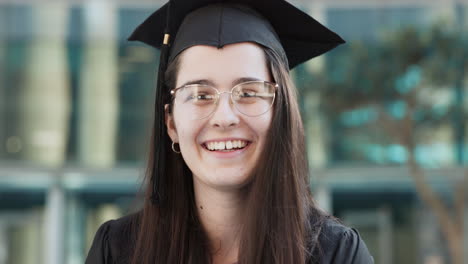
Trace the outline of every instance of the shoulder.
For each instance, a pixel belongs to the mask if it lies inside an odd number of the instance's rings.
[[[342,224],[337,220],[331,218],[327,218],[322,225],[319,237],[319,242],[315,250],[314,255],[320,259],[319,263],[324,264],[332,263],[341,264],[370,264],[374,263],[373,258],[369,252],[364,242],[356,229],[348,227]]]
[[[86,259],[86,264],[99,264],[126,263],[121,260],[128,260],[134,250],[131,246],[135,244],[135,237],[137,230],[139,215],[139,213],[134,213],[114,220],[110,220],[102,224],[96,232],[93,242]]]

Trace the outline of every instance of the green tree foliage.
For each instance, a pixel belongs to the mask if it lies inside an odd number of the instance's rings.
[[[335,113],[369,104],[384,104],[399,100],[407,100],[416,95],[416,91],[421,88],[441,88],[454,87],[462,78],[468,74],[468,32],[460,32],[452,30],[447,30],[447,26],[439,25],[426,30],[417,30],[413,28],[408,28],[395,32],[387,32],[378,42],[368,43],[356,41],[348,44],[327,58],[326,69],[310,79],[310,83],[303,83],[304,86],[320,89],[323,96],[323,106],[326,107],[327,113]]]
[[[437,25],[424,30],[409,28],[394,32],[385,32],[378,41],[370,43],[356,42],[349,43],[346,48],[339,49],[327,58],[325,70],[308,79],[302,86],[313,88],[304,91],[318,90],[322,96],[321,101],[324,112],[334,125],[343,121],[343,113],[364,109],[367,113],[373,112],[375,117],[360,125],[357,129],[378,130],[380,138],[375,141],[395,141],[407,150],[406,164],[415,183],[415,187],[419,196],[432,210],[438,219],[442,233],[446,239],[452,263],[463,264],[463,234],[465,199],[465,190],[468,183],[468,169],[462,180],[454,182],[453,204],[449,206],[429,185],[423,171],[414,154],[419,139],[414,135],[421,129],[430,129],[440,124],[450,122],[453,126],[455,133],[455,144],[458,148],[458,163],[463,162],[462,147],[464,143],[465,128],[468,118],[464,97],[465,86],[468,73],[468,32],[449,29],[448,25]]]

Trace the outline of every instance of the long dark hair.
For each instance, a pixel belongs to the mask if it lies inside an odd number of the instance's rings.
[[[297,101],[296,90],[291,80],[286,60],[270,49],[262,47],[274,81],[279,84],[276,100],[272,109],[273,116],[265,144],[257,166],[252,173],[252,182],[246,187],[248,192],[245,207],[245,217],[242,227],[238,264],[268,263],[273,264],[306,263],[312,256],[312,250],[317,245],[318,229],[325,216],[315,206],[311,196],[303,126]],[[178,264],[192,263],[197,264],[212,263],[208,239],[198,219],[194,196],[192,174],[180,155],[173,153],[170,148],[165,151],[169,157],[167,167],[167,202],[162,206],[156,206],[150,201],[153,194],[151,168],[153,153],[149,157],[149,172],[146,176],[146,190],[143,210],[139,213],[135,248],[132,259],[133,264],[165,263]],[[167,86],[174,87],[180,60],[180,56],[168,65],[166,74]]]

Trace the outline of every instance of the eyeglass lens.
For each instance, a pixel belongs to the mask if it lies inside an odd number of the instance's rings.
[[[248,116],[258,116],[267,112],[271,107],[274,101],[276,88],[275,84],[264,82],[247,82],[236,85],[231,92],[231,100],[238,111]],[[209,116],[215,111],[220,95],[217,89],[209,85],[197,84],[192,84],[178,89],[175,95],[175,102],[179,108],[181,106],[183,113],[190,113],[196,119],[201,119]]]

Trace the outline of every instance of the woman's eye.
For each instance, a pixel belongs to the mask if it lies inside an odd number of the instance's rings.
[[[239,94],[239,96],[243,98],[248,97],[256,97],[257,95],[258,94],[254,91],[241,91]]]
[[[190,96],[186,99],[190,100],[201,101],[212,100],[213,98],[213,96],[209,94],[194,94]]]

